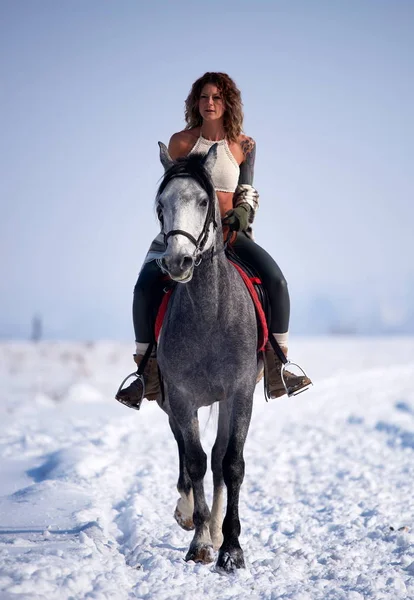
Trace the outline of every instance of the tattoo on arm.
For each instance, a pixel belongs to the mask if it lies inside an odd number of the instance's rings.
[[[242,141],[241,145],[245,159],[240,166],[240,174],[238,184],[246,184],[253,185],[254,169],[255,158],[256,150],[256,146],[255,142],[252,138],[248,138]]]

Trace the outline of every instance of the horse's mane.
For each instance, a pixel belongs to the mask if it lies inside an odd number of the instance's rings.
[[[195,153],[182,158],[178,158],[170,168],[166,171],[156,194],[156,200],[163,191],[171,180],[177,177],[188,177],[196,180],[199,185],[207,192],[211,203],[214,203],[215,199],[215,191],[212,180],[210,175],[204,167],[204,160],[205,156],[200,154]]]

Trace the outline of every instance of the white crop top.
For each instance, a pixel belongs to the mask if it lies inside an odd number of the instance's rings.
[[[212,179],[216,191],[230,192],[234,192],[238,184],[240,169],[236,160],[230,150],[226,139],[215,141],[208,140],[200,135],[196,143],[189,154],[196,153],[205,155],[214,144],[218,143],[217,152],[217,159],[212,172]]]

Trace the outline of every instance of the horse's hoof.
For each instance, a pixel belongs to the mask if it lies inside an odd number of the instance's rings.
[[[202,544],[194,547],[190,547],[185,559],[187,562],[192,561],[201,563],[206,564],[213,562],[214,558],[214,552],[212,546],[206,544]]]
[[[216,565],[216,569],[223,572],[228,573],[235,572],[236,569],[245,568],[244,556],[241,548],[230,551],[220,551]]]
[[[195,527],[194,525],[192,516],[186,516],[179,510],[177,505],[174,513],[174,517],[176,521],[180,526],[182,528],[185,530],[189,531],[194,529]]]

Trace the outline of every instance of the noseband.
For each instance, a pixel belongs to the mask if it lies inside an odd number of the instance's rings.
[[[195,247],[194,255],[201,255],[203,251],[208,238],[210,225],[212,224],[215,230],[217,227],[217,223],[214,216],[214,200],[206,190],[208,197],[208,206],[207,213],[202,230],[197,239],[187,231],[179,229],[171,230],[164,234],[164,243],[166,247],[169,238],[175,235],[183,235],[192,242]],[[191,176],[189,175],[181,175],[181,174],[174,177],[183,176]],[[200,261],[201,263],[201,256]]]

